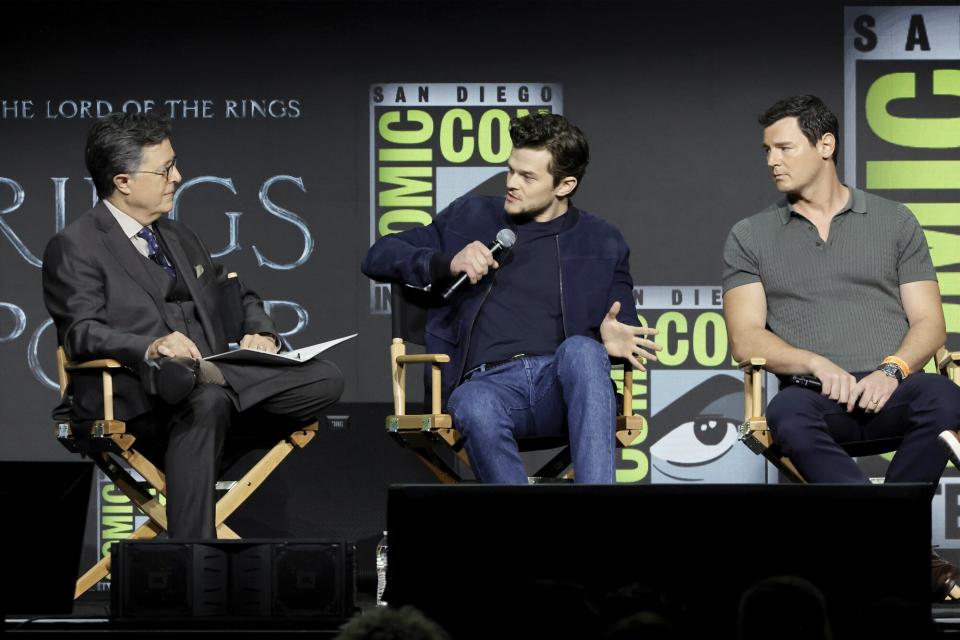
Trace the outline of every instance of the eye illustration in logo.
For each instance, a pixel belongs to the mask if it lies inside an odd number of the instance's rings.
[[[713,374],[675,399],[650,419],[651,433],[659,437],[650,447],[651,483],[765,483],[765,467],[762,457],[756,455],[738,441],[738,427],[743,409],[743,386],[735,377],[723,374]]]

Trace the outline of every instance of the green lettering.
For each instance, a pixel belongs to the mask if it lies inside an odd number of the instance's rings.
[[[439,143],[441,154],[446,160],[452,163],[462,163],[468,161],[474,153],[474,138],[463,133],[473,129],[473,121],[471,113],[464,109],[457,108],[449,110],[445,113],[441,122]],[[458,149],[456,146],[458,141],[460,145]]]
[[[866,166],[866,189],[960,189],[960,161],[950,160],[904,160],[902,161],[867,161]]]
[[[102,529],[101,539],[125,539],[133,532],[133,518],[130,516],[103,516],[101,523],[103,530]]]
[[[686,317],[681,313],[674,311],[663,313],[658,319],[656,325],[658,332],[659,343],[664,349],[657,354],[659,362],[665,366],[677,366],[685,362],[689,354],[689,343],[687,339],[679,336],[687,334],[688,326]],[[670,351],[670,346],[672,337],[676,337],[675,346],[675,351]]]
[[[946,232],[934,231],[925,229],[924,233],[926,237],[934,267],[938,268],[949,266],[960,263],[960,240],[956,234]]]
[[[420,196],[413,195],[424,192],[432,193],[433,185],[429,180],[419,180],[415,178],[431,178],[433,174],[433,168],[429,166],[421,167],[380,167],[378,171],[378,181],[383,183],[399,185],[395,188],[379,192],[378,205],[384,207],[428,207],[433,205],[432,195]]]
[[[622,460],[635,463],[632,469],[616,469],[616,483],[633,483],[642,481],[647,476],[649,469],[649,462],[646,453],[640,449],[629,447],[620,450]]]
[[[396,209],[384,213],[380,218],[378,224],[378,231],[381,236],[384,236],[401,231],[413,225],[427,225],[431,223],[432,218],[429,212],[413,209]]]
[[[389,111],[382,114],[378,122],[378,132],[381,138],[388,142],[395,144],[421,144],[429,140],[433,133],[433,122],[429,113],[421,110],[407,110],[403,111]],[[419,128],[409,129],[394,129],[392,125],[409,123],[418,124]],[[406,121],[402,120],[401,116],[406,116]]]
[[[960,226],[960,204],[956,203],[907,203],[906,206],[913,212],[921,226]]]
[[[387,148],[378,150],[378,159],[383,162],[431,162],[433,157],[431,148]]]
[[[942,296],[960,296],[960,272],[945,272],[937,274],[937,276]]]
[[[486,163],[495,164],[506,162],[510,155],[512,146],[509,134],[509,127],[510,117],[505,111],[497,109],[487,110],[481,117],[479,124],[479,140],[478,144],[481,157]],[[493,143],[496,136],[499,149],[499,154],[493,150]]]
[[[128,502],[127,504],[123,504],[103,505],[101,509],[102,513],[133,513],[133,504]]]
[[[707,312],[698,316],[694,324],[693,337],[693,351],[695,360],[699,365],[707,367],[718,366],[725,361],[727,354],[727,332],[722,315],[716,312]],[[711,326],[713,330],[713,341],[708,340],[708,330]],[[709,350],[710,346],[714,347],[711,355]]]
[[[943,304],[943,309],[945,318],[946,332],[949,333],[960,333],[960,304],[947,303],[949,304]]]
[[[914,99],[916,95],[916,74],[911,72],[888,74],[877,79],[866,93],[865,110],[867,122],[876,135],[889,142],[902,147],[939,149],[960,147],[960,118],[918,118],[898,117],[890,114],[886,106],[895,99]],[[933,72],[933,95],[960,96],[960,70],[950,69],[940,69]]]
[[[646,371],[634,370],[633,375],[633,402],[632,409],[634,413],[638,411],[645,411],[647,408],[647,400],[648,388],[646,383],[648,375]],[[622,394],[624,375],[623,369],[618,367],[611,370],[611,377],[615,384],[617,392]]]
[[[101,496],[104,501],[111,503],[129,503],[129,498],[119,490],[117,488],[113,483],[103,485],[101,492]]]

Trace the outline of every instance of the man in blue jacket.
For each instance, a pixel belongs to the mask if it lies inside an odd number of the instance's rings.
[[[657,332],[640,326],[634,308],[628,246],[616,227],[573,206],[570,199],[583,177],[589,159],[588,143],[580,130],[558,114],[535,114],[512,120],[509,132],[514,146],[509,159],[505,198],[465,197],[455,201],[430,224],[380,238],[370,249],[361,268],[370,278],[443,292],[463,274],[471,283],[457,288],[446,305],[429,311],[425,331],[428,351],[447,353],[452,360],[442,370],[442,400],[465,439],[467,452],[478,481],[494,483],[527,483],[527,478],[515,438],[568,433],[577,482],[612,483],[615,475],[615,395],[610,379],[610,356],[623,358],[642,371],[641,358],[657,360],[653,352],[661,349],[648,338]],[[517,241],[510,250],[496,255],[486,245],[503,229],[513,230]]]

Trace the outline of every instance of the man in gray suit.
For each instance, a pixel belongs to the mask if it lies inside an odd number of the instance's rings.
[[[261,298],[238,282],[239,313],[229,314],[221,292],[227,280],[223,267],[215,264],[195,232],[164,216],[173,208],[173,194],[181,179],[171,141],[169,119],[158,114],[112,114],[95,123],[88,136],[85,156],[100,202],[49,241],[44,255],[43,274],[44,301],[57,327],[58,340],[71,360],[114,358],[124,365],[114,377],[115,415],[138,440],[138,447],[149,457],[161,456],[167,479],[168,531],[171,538],[214,538],[215,487],[228,435],[254,428],[253,436],[269,437],[312,422],[324,407],[336,401],[342,392],[342,374],[332,362],[321,360],[291,366],[216,365],[201,358],[227,350],[230,340],[239,338],[242,347],[276,353],[280,345],[276,328],[264,310]],[[82,422],[103,414],[99,382],[76,375],[71,392],[71,418]]]

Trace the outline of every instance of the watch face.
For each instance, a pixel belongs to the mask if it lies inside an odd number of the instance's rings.
[[[897,365],[893,363],[887,363],[882,365],[879,368],[883,373],[890,377],[897,379],[898,381],[902,381],[902,373]]]

